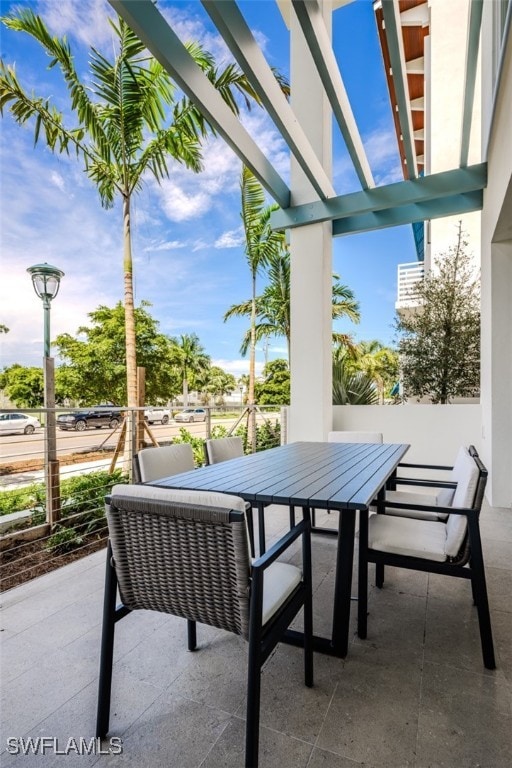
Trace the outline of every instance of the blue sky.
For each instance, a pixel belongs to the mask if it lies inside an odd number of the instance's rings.
[[[97,191],[73,156],[53,155],[41,141],[34,149],[32,124],[21,129],[6,112],[1,122],[0,149],[1,260],[0,321],[11,329],[2,338],[1,364],[41,365],[42,351],[42,305],[33,292],[26,267],[47,261],[65,271],[59,295],[52,306],[52,338],[65,331],[75,335],[78,327],[88,323],[87,314],[102,304],[112,306],[123,296],[121,207],[102,209]],[[134,202],[132,218],[136,300],[152,302],[151,313],[160,323],[160,330],[170,336],[196,332],[213,362],[236,375],[247,372],[248,362],[240,356],[239,347],[247,326],[245,319],[221,320],[227,307],[250,297],[250,277],[244,256],[240,215],[240,162],[221,139],[211,139],[203,149],[204,172],[198,175],[171,164],[171,176],[160,186],[150,178]],[[377,184],[400,180],[399,159],[380,56],[371,0],[359,0],[335,12],[333,41],[345,83]],[[361,306],[361,324],[337,323],[337,330],[352,333],[357,340],[377,338],[385,343],[392,343],[397,264],[416,258],[410,226],[334,239],[333,269],[354,291]],[[105,18],[113,13],[106,0],[40,0],[25,2],[41,14],[53,33],[68,36],[81,74],[86,75],[89,44],[109,54],[110,30]],[[27,90],[52,99],[61,110],[67,110],[67,95],[57,70],[47,70],[48,60],[29,37],[1,28],[1,56],[6,63],[15,63],[18,77]],[[273,0],[246,0],[239,5],[271,64],[288,75],[288,41],[283,21]],[[221,62],[228,53],[199,2],[171,2],[160,0],[158,4],[182,39],[199,39]],[[262,111],[256,108],[243,115],[243,122],[286,180],[289,174],[288,149]],[[356,191],[359,187],[336,127],[334,129],[334,185],[338,194]],[[285,356],[284,340],[271,340],[267,359]],[[2,15],[19,4],[0,1]],[[263,364],[264,351],[257,351],[258,368]]]

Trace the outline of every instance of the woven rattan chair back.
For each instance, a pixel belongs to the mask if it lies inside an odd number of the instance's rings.
[[[113,554],[122,602],[130,609],[149,609],[165,612],[230,631],[248,638],[249,592],[250,562],[244,513],[224,509],[129,498],[117,495],[107,508],[107,514]]]

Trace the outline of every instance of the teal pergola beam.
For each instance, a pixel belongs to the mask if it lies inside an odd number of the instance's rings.
[[[203,6],[222,36],[241,68],[307,177],[322,200],[335,195],[335,191],[329,178],[305,134],[253,35],[234,0],[201,0]]]
[[[398,0],[382,0],[382,8],[392,72],[393,81],[400,119],[400,124],[409,179],[415,179],[417,175],[417,167],[414,137],[406,71],[406,66],[401,29]]]
[[[469,150],[469,146],[472,123],[472,116],[477,68],[480,35],[483,7],[483,0],[472,0],[469,7],[469,17],[468,34],[466,52],[466,65],[461,140],[460,166],[463,167],[467,166]]]
[[[358,192],[335,197],[325,201],[318,201],[275,211],[271,215],[271,225],[273,229],[287,229],[320,222],[351,217],[360,217],[366,214],[407,205],[417,205],[436,199],[442,199],[483,189],[487,183],[487,164],[483,163],[463,168],[439,173]]]
[[[177,36],[151,0],[109,0],[111,5],[133,30],[188,97],[195,103],[204,116],[251,171],[274,199],[283,207],[288,207],[290,200],[290,190],[255,142],[190,55]]]
[[[325,90],[327,96],[363,189],[371,188],[375,186],[372,174],[352,110],[336,60],[320,9],[316,0],[292,0],[292,5],[296,14]]]
[[[406,205],[395,208],[373,212],[357,216],[353,216],[333,221],[332,230],[333,237],[402,225],[454,215],[463,214],[482,209],[483,205],[483,190],[476,191],[429,200],[419,204]]]

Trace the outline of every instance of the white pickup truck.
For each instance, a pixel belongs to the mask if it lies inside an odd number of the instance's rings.
[[[162,424],[167,424],[171,417],[170,410],[162,407],[150,407],[145,409],[144,414],[144,419],[148,424],[152,424],[158,422]]]

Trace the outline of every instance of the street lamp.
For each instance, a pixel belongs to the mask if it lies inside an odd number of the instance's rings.
[[[45,468],[47,523],[53,525],[58,519],[60,512],[60,472],[57,457],[55,401],[54,361],[50,356],[50,316],[51,302],[57,295],[64,272],[54,266],[44,263],[30,267],[26,270],[31,276],[34,289],[38,297],[43,300],[44,319],[44,403],[46,426],[45,457]]]
[[[59,290],[61,278],[64,276],[64,272],[53,266],[46,263],[33,266],[26,270],[31,276],[34,289],[38,297],[42,299],[44,310],[44,354],[45,358],[50,358],[50,314],[51,302],[57,295]]]

